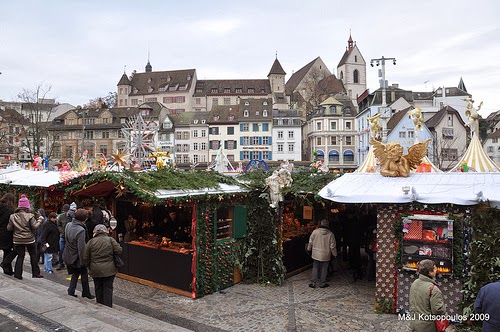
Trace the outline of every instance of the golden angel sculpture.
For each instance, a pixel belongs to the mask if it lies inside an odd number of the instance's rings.
[[[408,177],[411,170],[415,169],[421,162],[422,158],[426,156],[427,147],[431,139],[429,139],[423,142],[415,144],[408,148],[408,154],[403,156],[403,147],[398,143],[393,142],[386,144],[373,139],[370,142],[373,148],[374,155],[378,158],[381,168],[380,172],[382,176],[391,177]]]

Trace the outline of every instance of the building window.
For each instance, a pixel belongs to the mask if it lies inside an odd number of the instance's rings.
[[[317,137],[316,140],[316,144],[318,145],[322,145],[322,138],[321,137]]]
[[[346,135],[345,140],[346,145],[352,145],[352,141],[353,141],[351,136],[347,136]]]
[[[185,101],[185,96],[176,96],[175,98],[175,102],[178,103],[184,103]]]
[[[169,104],[173,103],[173,99],[174,101],[173,97],[164,97],[163,99],[163,103],[168,104]]]
[[[193,130],[193,138],[197,138],[198,136],[198,130]]]
[[[269,138],[268,136],[264,136],[263,138],[262,136],[262,144],[265,145],[269,145]]]
[[[242,130],[240,131],[247,132],[249,131],[249,125],[248,123],[244,123],[243,125],[242,123]]]
[[[399,133],[399,138],[406,138],[406,132],[402,131],[400,132]]]
[[[268,151],[263,151],[262,154],[262,159],[266,160],[270,160],[271,159],[270,156],[270,152]]]
[[[242,141],[242,145],[249,145],[250,143],[250,138],[248,136],[244,136]]]
[[[105,139],[109,139],[110,135],[109,131],[103,131],[102,134],[102,138]]]
[[[182,132],[179,131],[175,133],[176,137],[175,135],[176,140],[181,140],[182,138]]]
[[[203,151],[207,150],[207,147],[205,142],[202,142],[201,145],[201,149],[199,149]]]
[[[227,135],[234,135],[234,127],[227,127]]]
[[[337,130],[337,122],[335,121],[331,121],[330,124],[330,130]]]
[[[190,135],[188,134],[190,134],[189,131],[183,131],[182,134],[182,139],[187,140],[188,140]]]
[[[183,144],[182,147],[182,151],[185,152],[189,152],[189,144]]]
[[[267,110],[263,110],[263,114],[262,112],[263,117],[267,117],[268,115],[268,111]]]
[[[211,88],[211,93],[218,93],[218,88]]]
[[[223,102],[225,106],[226,105],[230,105],[231,103],[231,99],[229,98],[224,98]]]
[[[197,155],[193,155],[193,161],[194,163],[198,163],[199,161],[199,156]]]
[[[71,146],[66,146],[65,149],[65,156],[66,158],[70,158],[73,157],[73,147]]]
[[[288,143],[288,152],[293,153],[294,151],[294,143]]]
[[[211,136],[212,135],[219,135],[219,127],[212,127],[210,128],[209,128]]]
[[[95,118],[85,118],[84,120],[84,124],[88,125],[93,124],[95,124]]]
[[[277,133],[278,139],[283,139],[283,131],[278,131]]]
[[[316,129],[317,131],[321,131],[322,129],[322,123],[321,122],[317,122],[316,125]]]
[[[117,136],[119,137],[117,138],[124,138],[124,134],[122,130],[118,130]]]
[[[249,114],[248,110],[244,110],[244,115],[243,113],[244,117],[248,117],[249,115]]]
[[[288,139],[294,139],[294,131],[288,131]]]
[[[197,97],[199,98],[195,98],[195,103],[196,105],[200,105],[201,103],[201,98]]]
[[[349,121],[348,120],[345,124],[346,128],[346,130],[351,130],[352,128],[352,123]]]
[[[243,159],[243,160],[247,160],[250,159],[250,152],[248,151],[243,151],[242,155]]]
[[[100,145],[100,153],[104,154],[106,156],[108,152],[107,149],[107,145]]]
[[[254,88],[248,88],[247,91],[247,93],[252,94],[254,93]]]
[[[251,137],[251,145],[259,145],[259,137]]]
[[[193,150],[198,150],[198,143],[193,143]]]
[[[492,141],[492,143],[498,143],[498,138],[493,138]]]
[[[218,105],[218,98],[212,98],[212,104],[214,105]]]
[[[251,159],[255,159],[255,160],[259,159],[259,152],[257,151],[252,151],[251,154]]]
[[[489,153],[492,153],[494,151],[493,146],[489,146],[487,149],[488,154]]]
[[[242,88],[236,88],[235,91],[235,93],[242,93]]]
[[[231,93],[231,89],[229,88],[224,88],[224,93],[226,94]]]
[[[442,159],[445,160],[456,160],[457,158],[457,149],[442,149]]]
[[[331,143],[329,144],[333,145],[337,145],[337,138],[336,136],[332,136],[331,139]]]
[[[355,83],[359,83],[359,72],[356,68],[356,70],[354,70],[353,75],[353,82]]]
[[[353,162],[354,160],[354,155],[352,151],[348,150],[346,150],[343,155],[345,163],[346,162]]]
[[[86,138],[84,139],[93,139],[94,137],[94,132],[92,131],[85,131],[84,137]]]
[[[201,136],[202,138],[206,137],[206,130],[204,129],[202,130],[201,131]]]
[[[283,144],[278,144],[277,146],[278,152],[283,152]]]
[[[217,140],[213,140],[215,141],[211,141],[211,149],[214,150],[218,150],[219,148],[219,141]]]
[[[442,130],[442,134],[444,139],[453,139],[454,137],[453,128],[443,128]]]
[[[251,131],[255,132],[258,132],[259,130],[259,125],[257,124],[253,124],[252,128],[254,129]]]
[[[414,131],[408,131],[408,138],[414,138]]]

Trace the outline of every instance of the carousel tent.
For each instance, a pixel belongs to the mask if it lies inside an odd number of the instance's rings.
[[[464,164],[471,168],[477,172],[499,172],[500,168],[488,157],[484,151],[477,135],[474,132],[474,134],[467,150],[461,160],[457,163],[458,164],[449,171],[454,172],[460,169],[460,167]]]
[[[451,203],[461,205],[475,205],[479,203],[489,201],[493,206],[500,207],[500,173],[480,173],[470,172],[464,173],[456,172],[454,173],[411,173],[409,177],[385,177],[377,173],[348,173],[333,181],[320,190],[319,194],[322,198],[342,203],[409,203],[414,201],[429,204]]]
[[[4,169],[0,170],[0,184],[8,184],[14,186],[22,186],[45,187],[49,187],[56,184],[60,182],[60,173],[58,172],[44,170],[40,171],[27,170],[19,168],[14,169]]]

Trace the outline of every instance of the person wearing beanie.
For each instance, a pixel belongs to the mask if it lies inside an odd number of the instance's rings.
[[[115,264],[114,259],[114,254],[121,254],[122,250],[121,246],[111,237],[108,236],[108,228],[102,224],[97,224],[94,228],[93,233],[93,237],[87,244],[85,248],[84,261],[89,270],[94,282],[96,298],[97,303],[103,304],[112,308],[113,284],[115,276],[118,271]]]
[[[7,228],[9,231],[13,231],[13,239],[14,249],[18,255],[14,270],[14,277],[18,279],[22,279],[24,257],[27,250],[30,257],[30,262],[32,270],[32,278],[44,278],[40,273],[40,269],[37,263],[36,252],[35,236],[34,232],[39,228],[43,220],[41,216],[37,219],[30,209],[30,203],[26,196],[23,194],[19,200],[18,205],[18,209],[10,216]]]
[[[328,268],[331,256],[336,257],[337,255],[335,236],[329,229],[329,221],[325,219],[320,221],[320,227],[314,230],[311,235],[307,247],[307,251],[312,252],[313,265],[310,287],[314,289],[319,279],[319,287],[324,288],[330,286],[326,282],[327,272],[328,274]]]
[[[91,299],[96,298],[90,292],[87,267],[84,264],[84,259],[85,245],[87,241],[86,235],[87,231],[85,223],[88,217],[88,212],[84,209],[78,209],[74,214],[74,218],[65,226],[65,246],[63,254],[63,259],[67,266],[68,272],[71,276],[70,284],[68,290],[68,294],[75,297],[77,296],[75,292],[78,280],[81,276],[82,290],[82,296]]]
[[[57,222],[56,222],[59,232],[59,267],[55,270],[61,270],[65,269],[65,265],[62,256],[65,246],[65,238],[64,234],[65,228],[68,222],[68,218],[67,214],[70,208],[70,204],[64,204],[61,212],[57,217]]]

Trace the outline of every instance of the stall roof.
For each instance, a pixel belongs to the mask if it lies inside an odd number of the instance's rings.
[[[171,190],[160,189],[154,192],[157,198],[168,198],[175,197],[190,196],[210,194],[224,194],[237,193],[248,192],[249,190],[236,185],[232,185],[220,183],[218,188],[209,188],[195,189],[187,190],[189,189]]]
[[[16,169],[0,169],[0,183],[5,184],[9,184],[15,186],[22,186],[45,187],[49,187],[56,184],[60,182],[60,174],[59,172],[43,170],[44,171],[39,171],[27,170],[18,168]]]
[[[409,177],[385,177],[377,173],[348,173],[331,182],[318,193],[322,198],[342,203],[409,203],[415,201],[422,203],[431,204],[451,203],[461,205],[475,205],[489,200],[492,206],[500,207],[500,173],[495,172],[489,173],[468,172],[464,173],[411,173]]]

